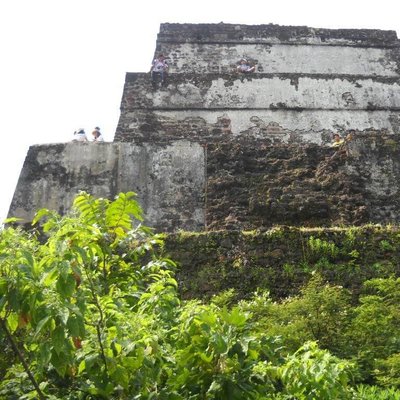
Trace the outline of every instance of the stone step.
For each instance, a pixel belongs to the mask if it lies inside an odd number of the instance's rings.
[[[283,26],[275,24],[246,25],[242,24],[230,24],[222,22],[218,24],[196,24],[162,23],[157,38],[157,43],[173,43],[177,42],[198,43],[206,42],[217,43],[273,43],[300,44],[315,44],[329,46],[336,45],[359,46],[384,46],[382,47],[398,46],[398,39],[395,31],[391,30],[363,29],[336,29],[316,28],[304,26]]]
[[[138,109],[213,109],[312,109],[317,110],[326,109],[331,110],[342,109],[346,110],[381,109],[400,110],[400,78],[369,77],[329,74],[331,75],[267,74],[261,74],[255,73],[246,75],[234,73],[230,74],[169,74],[166,86],[155,90],[152,86],[150,74],[138,73],[127,73],[121,107],[122,113]]]
[[[224,137],[247,137],[264,139],[272,143],[314,143],[322,145],[330,144],[334,131],[345,135],[349,129],[354,129],[359,132],[378,131],[383,133],[400,134],[400,111],[396,110],[330,110],[250,109],[231,109],[209,110],[202,109],[154,110],[137,109],[130,112],[122,112],[114,139],[116,141],[128,142],[138,140],[159,141],[184,138],[204,142]]]
[[[166,57],[171,73],[196,73],[200,74],[215,73],[229,73],[235,70],[241,58],[245,57],[248,61],[256,66],[256,73],[294,73],[317,74],[338,74],[372,76],[399,77],[399,47],[357,47],[345,45],[329,46],[324,45],[251,43],[200,43],[174,42],[172,43],[159,43],[157,47]]]

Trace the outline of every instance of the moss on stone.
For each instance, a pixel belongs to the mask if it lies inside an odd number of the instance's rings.
[[[310,278],[314,272],[320,272],[328,281],[349,288],[356,296],[363,282],[367,279],[400,275],[400,228],[392,226],[366,225],[361,227],[305,228],[278,226],[266,231],[216,231],[200,233],[183,233],[166,235],[165,249],[169,257],[177,261],[179,267],[177,275],[180,286],[180,291],[183,298],[208,298],[224,290],[234,289],[238,299],[248,297],[259,288],[268,289],[273,298],[277,299],[298,294],[300,289]]]

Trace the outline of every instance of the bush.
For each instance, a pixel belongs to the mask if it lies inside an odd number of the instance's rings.
[[[376,379],[384,385],[397,385],[398,358],[395,354],[398,323],[398,281],[372,282],[366,289],[370,291],[355,310],[350,309],[348,293],[339,287],[327,285],[317,274],[303,290],[301,296],[278,303],[271,302],[267,292],[260,291],[251,300],[233,304],[233,292],[227,292],[215,297],[209,305],[195,300],[183,302],[178,297],[174,262],[159,255],[163,245],[160,237],[141,225],[141,211],[132,193],[121,194],[113,201],[95,198],[83,192],[75,198],[73,212],[63,217],[47,210],[39,210],[34,222],[40,224],[40,241],[34,235],[9,226],[0,232],[0,340],[8,345],[2,355],[2,378],[0,382],[0,397],[10,399],[169,399],[173,400],[236,399],[345,399],[361,395],[364,388],[356,390],[350,387],[355,364],[339,358],[333,352],[346,354],[345,339],[350,339],[365,352],[376,351],[368,346],[379,345],[381,360],[374,366]],[[365,323],[366,327],[380,328],[377,337],[354,323]],[[357,337],[357,332],[366,335],[364,341]],[[367,320],[369,312],[378,322]],[[351,322],[353,312],[357,317]]]

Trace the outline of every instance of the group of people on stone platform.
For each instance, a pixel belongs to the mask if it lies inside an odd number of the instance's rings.
[[[154,59],[151,66],[150,71],[153,87],[157,87],[156,86],[159,80],[161,82],[161,86],[165,86],[166,82],[166,79],[169,67],[168,63],[164,54],[160,53],[157,58]],[[251,73],[255,71],[255,65],[251,65],[246,58],[242,58],[239,62],[239,64],[235,70],[239,73]]]
[[[85,142],[89,141],[86,134],[84,129],[80,128],[74,132],[74,136],[73,141],[81,142]],[[104,139],[100,131],[100,127],[95,127],[92,132],[92,141],[95,142],[104,142]]]

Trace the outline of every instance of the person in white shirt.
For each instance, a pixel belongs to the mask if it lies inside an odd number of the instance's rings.
[[[100,131],[100,129],[99,127],[95,127],[93,131],[92,130],[93,142],[104,142],[104,139]]]
[[[74,132],[74,137],[73,141],[84,142],[88,141],[86,134],[84,130],[85,129],[80,128]]]
[[[169,67],[164,55],[163,54],[159,54],[157,58],[153,60],[152,66],[151,66],[150,70],[153,86],[156,82],[159,75],[161,79],[161,85],[164,85],[166,80],[166,76]]]

